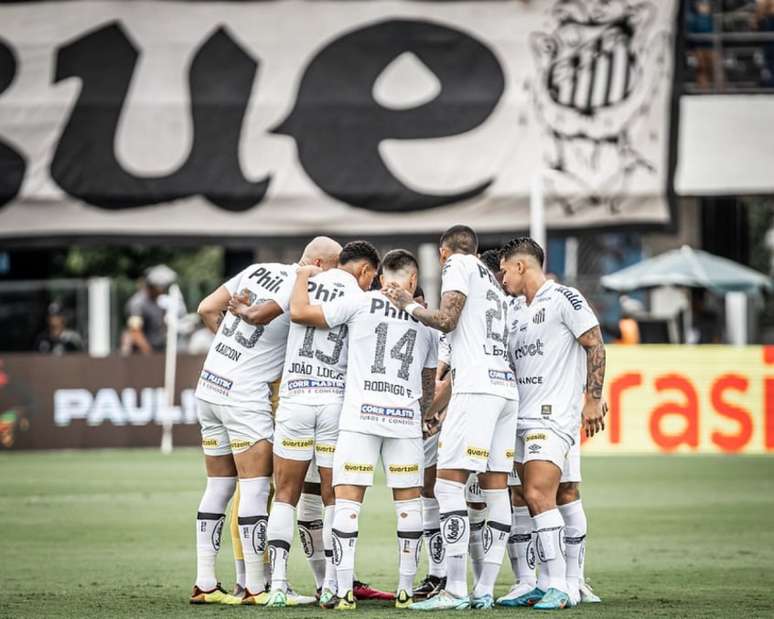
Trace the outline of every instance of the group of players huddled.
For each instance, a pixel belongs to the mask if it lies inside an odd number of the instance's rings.
[[[283,606],[317,602],[322,608],[355,609],[359,591],[354,572],[361,506],[380,459],[395,503],[399,563],[394,606],[416,610],[449,610],[519,605],[551,610],[599,600],[586,584],[583,572],[586,520],[580,497],[580,432],[590,436],[604,429],[606,406],[602,395],[606,353],[597,319],[581,293],[558,284],[543,273],[544,250],[529,237],[514,238],[500,250],[479,255],[476,232],[458,224],[441,235],[442,290],[439,309],[427,309],[418,286],[418,262],[410,252],[396,248],[382,257],[366,240],[341,245],[326,236],[311,240],[297,264],[255,263],[226,282],[202,302],[198,311],[215,336],[199,379],[196,395],[208,480],[197,514],[197,579],[190,602]],[[237,561],[237,588],[232,595],[223,590],[214,573],[227,504],[232,498],[232,527],[244,558]],[[288,584],[287,561],[296,525],[316,581],[317,596],[298,596]],[[509,594],[495,600],[493,588],[507,548],[516,580]],[[429,553],[429,575],[416,587],[415,582],[423,537]],[[468,556],[472,564],[475,585],[470,593],[467,580]],[[272,384],[279,380],[279,405],[273,408]]]

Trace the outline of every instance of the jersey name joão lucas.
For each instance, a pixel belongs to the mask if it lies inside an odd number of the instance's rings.
[[[304,404],[319,405],[337,402],[343,400],[347,367],[348,341],[348,324],[342,324],[330,329],[322,329],[295,324],[290,324],[280,395],[282,399]],[[335,268],[318,274],[309,280],[308,291],[310,303],[314,305],[324,305],[346,295],[364,295],[356,280],[349,272]]]

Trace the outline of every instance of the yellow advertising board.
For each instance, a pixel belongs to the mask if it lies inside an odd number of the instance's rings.
[[[609,407],[606,431],[589,440],[583,439],[583,452],[590,454],[657,453],[721,453],[774,454],[774,347],[688,346],[613,346],[608,347],[605,391]]]

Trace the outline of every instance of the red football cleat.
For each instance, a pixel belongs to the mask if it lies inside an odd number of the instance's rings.
[[[355,580],[353,584],[353,591],[354,595],[357,600],[378,600],[391,601],[395,599],[395,594],[378,590],[361,581]]]

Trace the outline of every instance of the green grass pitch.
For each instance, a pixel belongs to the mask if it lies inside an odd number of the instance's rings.
[[[319,617],[330,612],[314,608],[273,610],[250,607],[191,607],[187,602],[194,573],[194,516],[205,476],[199,451],[184,448],[167,457],[150,450],[126,450],[1,454],[0,617],[245,617],[263,612],[278,616]],[[562,615],[590,617],[774,617],[774,457],[585,457],[583,494],[590,525],[586,572],[604,603],[562,611]],[[397,567],[393,506],[381,479],[367,495],[362,517],[357,564],[359,577],[389,590],[395,585]],[[313,582],[297,543],[291,559],[291,581],[301,592],[311,592]],[[230,539],[225,534],[218,571],[227,588],[233,584]],[[360,604],[359,616],[380,617],[412,614],[380,603]],[[506,564],[499,575],[498,594],[508,589],[512,576]],[[529,614],[539,612],[530,609],[498,609],[484,614]]]

